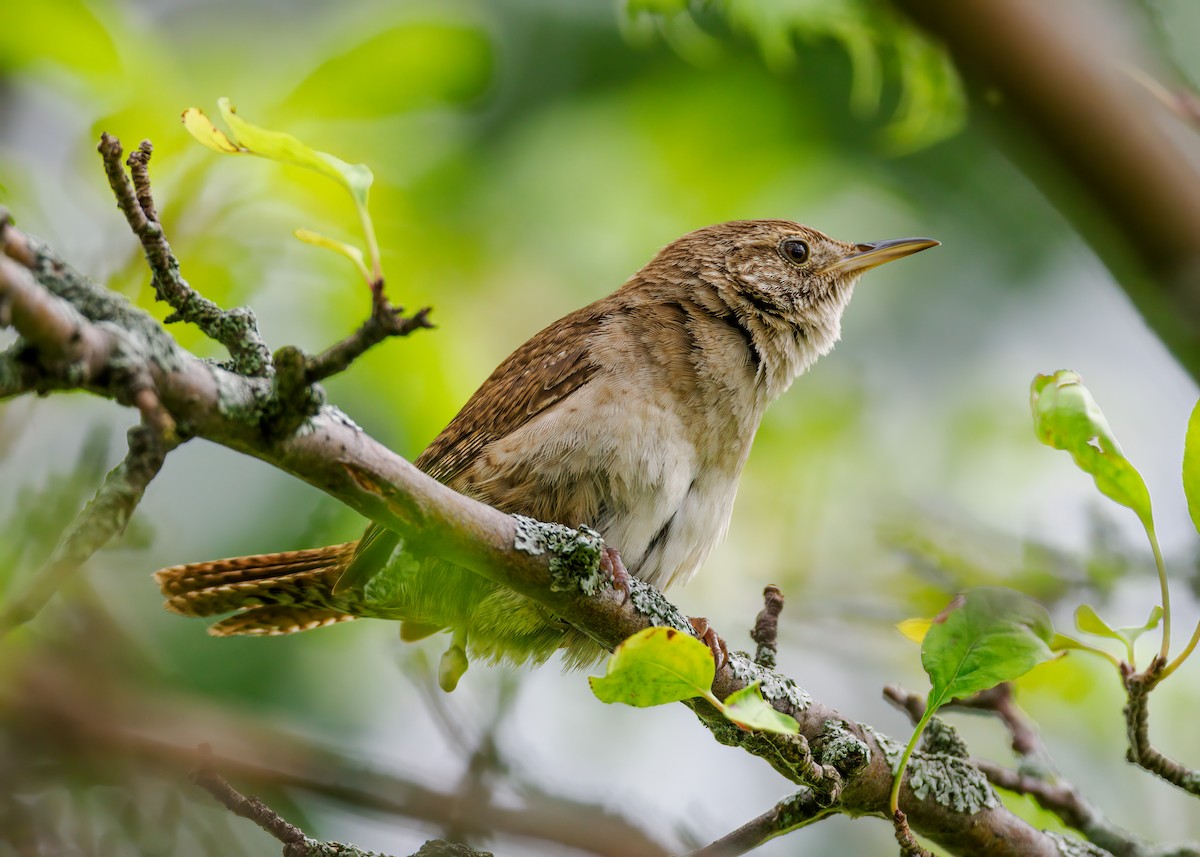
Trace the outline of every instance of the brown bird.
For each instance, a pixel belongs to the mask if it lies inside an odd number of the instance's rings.
[[[549,325],[503,361],[414,464],[434,478],[502,511],[570,525],[589,524],[617,549],[632,575],[661,588],[689,580],[727,530],[739,476],[766,407],[838,340],[843,312],[863,271],[939,244],[931,239],[913,238],[858,244],[841,242],[800,224],[778,220],[729,222],[697,230],[669,244],[617,291]],[[322,548],[176,566],[156,572],[169,611],[200,617],[239,611],[208,629],[215,635],[292,633],[362,616],[401,620],[401,637],[413,640],[445,628],[455,633],[443,665],[443,684],[452,687],[465,667],[465,651],[493,660],[542,662],[560,648],[571,666],[592,663],[602,650],[535,603],[464,569],[433,559],[418,561],[403,553],[401,535],[372,523],[359,541]]]

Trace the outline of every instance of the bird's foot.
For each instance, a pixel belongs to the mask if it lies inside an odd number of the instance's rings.
[[[711,626],[705,617],[689,617],[689,621],[698,638],[709,647],[717,670],[721,669],[728,660],[728,648],[726,643]]]
[[[629,601],[631,590],[631,576],[617,550],[606,545],[602,551],[600,563],[601,570],[610,577],[614,589],[622,593],[622,605]]]

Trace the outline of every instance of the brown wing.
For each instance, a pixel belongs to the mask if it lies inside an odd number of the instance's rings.
[[[593,305],[560,320],[533,337],[506,359],[481,386],[458,414],[415,461],[416,466],[443,483],[450,484],[488,444],[517,430],[548,407],[573,393],[589,381],[597,368],[588,357],[588,335],[603,316],[603,309]]]
[[[438,481],[451,485],[488,444],[517,430],[542,411],[581,388],[593,377],[597,367],[589,358],[589,336],[610,309],[610,298],[596,302],[555,322],[527,341],[498,366],[449,424],[413,463]],[[374,522],[366,530],[347,569],[335,587],[336,593],[364,584],[387,560],[398,543],[398,535]]]

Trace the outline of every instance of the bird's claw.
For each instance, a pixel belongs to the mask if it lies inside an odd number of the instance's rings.
[[[716,669],[720,670],[728,660],[728,646],[704,617],[689,617],[689,621],[697,637],[707,645],[712,653]]]
[[[622,605],[628,602],[631,594],[631,576],[617,550],[606,545],[602,551],[600,561],[601,570],[610,578],[614,589],[622,593]]]

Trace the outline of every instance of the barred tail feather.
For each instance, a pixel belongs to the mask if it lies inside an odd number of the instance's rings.
[[[305,631],[357,618],[353,615],[317,607],[309,608],[286,606],[268,606],[251,608],[214,624],[207,629],[210,635],[219,637],[240,635],[263,636],[278,636]]]
[[[219,636],[240,634],[271,635],[298,632],[354,618],[345,608],[350,605],[332,595],[333,586],[353,554],[356,542],[315,549],[241,557],[176,566],[160,570],[153,575],[166,599],[165,609],[187,616],[210,616],[236,611],[242,611],[214,625],[209,632]]]

